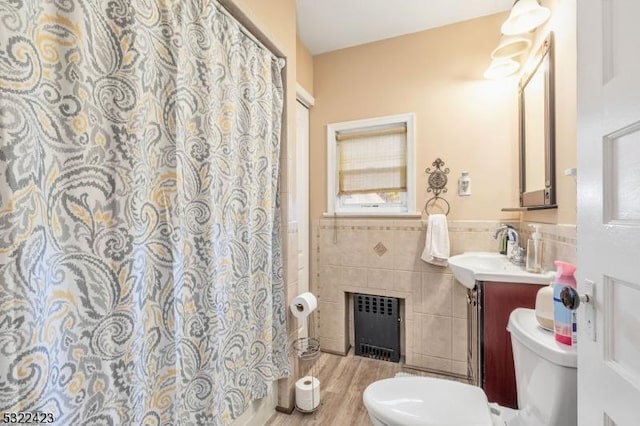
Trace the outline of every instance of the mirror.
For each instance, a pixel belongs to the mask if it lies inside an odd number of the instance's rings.
[[[534,65],[531,70],[523,75],[519,87],[520,125],[520,206],[532,208],[557,208],[555,197],[555,150],[554,69],[552,39],[551,32],[545,40],[537,55],[532,58]]]

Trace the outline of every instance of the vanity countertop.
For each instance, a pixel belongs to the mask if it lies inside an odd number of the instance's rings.
[[[485,281],[518,283],[544,285],[553,282],[555,273],[551,271],[547,271],[542,273],[531,273],[526,271],[524,267],[515,265],[510,262],[506,256],[498,253],[484,252],[467,252],[449,258],[449,267],[458,281],[464,286],[470,289],[474,289],[476,281]]]

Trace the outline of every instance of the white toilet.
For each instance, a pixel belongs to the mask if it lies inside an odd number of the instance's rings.
[[[575,348],[556,343],[552,333],[540,327],[535,317],[535,310],[519,308],[511,313],[507,328],[511,334],[516,380],[517,396],[519,411],[489,403],[482,389],[478,387],[448,380],[414,376],[392,378],[374,382],[365,389],[363,399],[371,420],[375,426],[403,426],[414,425],[439,426],[572,426],[577,424],[577,356]]]

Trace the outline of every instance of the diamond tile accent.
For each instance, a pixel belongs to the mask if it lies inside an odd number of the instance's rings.
[[[373,249],[378,256],[383,256],[388,250],[385,245],[381,242],[379,242]]]

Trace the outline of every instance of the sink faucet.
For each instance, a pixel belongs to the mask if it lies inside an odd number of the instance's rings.
[[[493,237],[494,239],[498,239],[499,236],[508,229],[513,227],[509,226],[511,225],[502,224],[499,228],[497,228],[495,232]]]
[[[494,239],[499,240],[499,252],[504,255],[507,254],[507,241],[508,235],[507,233],[511,226],[506,224],[502,224],[499,228],[497,228],[493,236]]]
[[[501,254],[506,254],[509,261],[517,265],[521,265],[525,263],[524,250],[519,245],[519,234],[511,225],[503,224],[494,232],[494,238],[498,239],[499,236],[507,241],[504,241],[506,247],[503,253],[502,249]],[[508,241],[512,241],[511,245]]]

